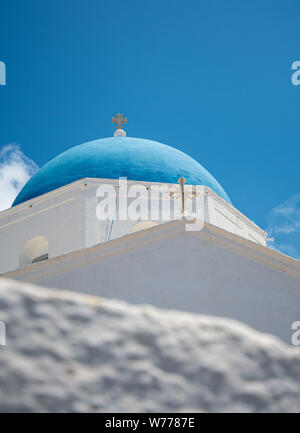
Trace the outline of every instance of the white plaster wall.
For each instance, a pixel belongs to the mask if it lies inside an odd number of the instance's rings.
[[[208,187],[205,187],[206,203],[207,215],[205,219],[209,223],[259,244],[266,246],[266,240],[267,234],[253,222],[235,208],[229,204]]]
[[[126,235],[133,230],[137,222],[136,220],[119,220],[117,214],[113,219],[101,222],[97,218],[96,212],[99,201],[97,197],[97,189],[102,184],[112,184],[119,195],[118,180],[96,179],[83,179],[0,213],[0,274],[19,268],[21,252],[26,242],[36,236],[44,236],[49,242],[49,259],[75,251],[90,247],[99,243]],[[198,192],[202,199],[201,205],[204,210],[203,217],[205,221],[258,243],[262,245],[266,244],[264,232],[232,206],[207,187],[198,186]],[[171,219],[182,217],[174,211],[175,204],[181,209],[181,200],[179,184],[152,184],[148,182],[138,182],[148,188],[150,198],[150,191],[153,186],[159,187],[163,185],[170,191],[175,192],[175,196],[171,201]],[[185,189],[186,199],[186,207],[195,205],[195,200],[191,198],[191,186],[186,185]],[[168,193],[162,193],[158,199],[160,206],[168,200]],[[158,224],[168,222],[160,215],[153,220]],[[137,183],[128,181],[128,188]],[[128,198],[128,207],[134,199]],[[150,219],[154,218],[150,214]]]
[[[197,186],[199,193],[203,195],[203,200],[201,205],[204,209],[203,216],[205,221],[224,229],[230,232],[246,238],[262,245],[266,245],[266,234],[257,226],[245,216],[232,206],[226,202],[209,188],[202,186]],[[97,180],[87,179],[86,184],[85,196],[86,202],[86,247],[91,246],[95,244],[120,237],[131,232],[137,221],[128,220],[124,221],[118,219],[118,215],[114,216],[113,222],[109,221],[102,222],[95,220],[96,208],[99,201],[96,197],[97,188],[104,183],[112,183],[119,195],[118,180]],[[165,185],[169,191],[174,191],[177,193],[175,198],[171,200],[171,220],[179,218],[180,215],[175,216],[174,206],[176,201],[177,207],[181,207],[179,185],[175,184],[152,184],[148,182],[137,182],[151,189],[151,184],[160,186]],[[192,190],[190,185],[185,186],[186,196],[186,208],[195,206],[195,201],[188,198]],[[160,206],[162,206],[162,202],[167,200],[167,194],[163,194],[159,196]],[[161,216],[155,220],[159,225],[167,222]],[[128,180],[128,188],[137,183]],[[128,207],[134,199],[128,197]]]
[[[47,195],[44,199],[29,201],[12,209],[0,213],[0,274],[20,267],[20,258],[24,245],[31,239],[37,236],[43,236],[48,240],[49,248],[49,258],[51,258],[84,248],[85,246],[85,229],[84,198],[80,189],[76,190],[67,190],[60,194]]]
[[[203,233],[196,233],[183,232],[178,235],[172,233],[166,238],[162,235],[160,240],[155,240],[155,230],[161,230],[157,227],[131,236],[139,236],[136,247],[127,237],[110,248],[106,243],[103,251],[99,249],[84,256],[81,260],[75,256],[65,261],[59,261],[51,265],[41,264],[33,267],[32,272],[7,276],[49,287],[87,293],[103,297],[120,299],[135,304],[151,304],[161,308],[173,309],[236,319],[251,326],[255,329],[273,334],[290,344],[291,324],[300,319],[300,266],[298,263],[298,279],[291,274],[280,271],[280,259],[284,260],[284,256],[274,252],[269,253],[279,257],[279,266],[267,265],[268,248],[264,248],[266,255],[259,260],[254,259],[246,252],[242,254],[233,248],[222,245],[221,237],[216,243]]]

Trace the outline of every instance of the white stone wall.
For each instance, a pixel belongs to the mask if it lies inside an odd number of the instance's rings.
[[[36,199],[32,200],[0,213],[0,273],[19,268],[22,252],[27,242],[38,236],[42,236],[47,239],[49,247],[49,258],[55,257],[85,248],[85,225],[84,198],[81,188],[65,188],[57,193],[53,192]]]
[[[96,197],[98,187],[103,184],[111,184],[116,190],[119,202],[118,180],[94,179],[83,179],[7,210],[0,213],[0,274],[19,268],[22,264],[21,256],[23,249],[30,240],[36,237],[43,237],[48,241],[49,249],[49,259],[90,247],[96,244],[117,238],[137,230],[139,226],[138,221],[130,220],[119,220],[116,214],[110,221],[98,221],[96,213],[97,205],[101,199]],[[200,200],[202,212],[202,216],[205,221],[265,246],[265,233],[251,221],[207,187],[197,187],[198,199],[192,197],[192,187],[187,185],[185,189],[186,198],[185,203],[187,208],[194,205],[196,200]],[[148,182],[138,182],[149,189],[149,198],[151,188],[159,188],[163,186],[176,195],[171,200],[172,206],[181,207],[181,198],[179,184],[152,184]],[[169,199],[169,192],[161,194],[159,198],[160,205]],[[180,213],[171,212],[171,219],[181,218]],[[159,224],[167,222],[160,216],[153,221]],[[128,188],[137,183],[128,181]],[[133,202],[135,198],[128,198],[128,205]]]
[[[211,224],[250,240],[261,245],[266,245],[266,236],[268,235],[253,222],[235,208],[229,204],[213,191],[209,188],[205,186],[206,206],[206,211],[205,220]]]
[[[6,275],[6,277],[54,288],[86,293],[112,299],[120,299],[135,304],[151,304],[161,308],[180,310],[209,315],[236,319],[260,331],[274,334],[289,343],[292,333],[291,326],[294,321],[300,320],[300,262],[274,251],[210,225],[205,225],[201,232],[186,232],[184,221],[177,221],[152,228],[101,244],[88,249],[52,260],[39,263]]]

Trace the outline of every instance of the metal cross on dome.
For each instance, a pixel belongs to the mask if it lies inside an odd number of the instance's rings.
[[[122,117],[124,116],[120,113],[117,113],[115,117],[112,117],[112,123],[116,123],[116,128],[118,129],[122,129],[122,125],[125,124],[126,126],[127,122],[127,117]]]

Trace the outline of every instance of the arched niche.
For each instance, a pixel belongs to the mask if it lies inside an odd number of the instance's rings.
[[[37,236],[27,241],[22,250],[20,257],[20,266],[23,266],[42,261],[48,259],[48,252],[49,248],[47,239],[43,236]]]

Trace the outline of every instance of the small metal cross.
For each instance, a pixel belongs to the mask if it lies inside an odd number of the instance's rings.
[[[121,113],[117,113],[115,117],[112,117],[112,123],[116,123],[116,128],[118,129],[122,129],[122,124],[127,124],[127,117],[123,118],[123,115]]]

